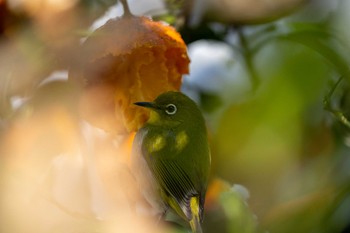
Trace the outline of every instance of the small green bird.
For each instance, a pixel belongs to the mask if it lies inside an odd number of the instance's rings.
[[[149,121],[137,132],[133,145],[132,165],[136,179],[139,183],[140,189],[144,197],[158,214],[165,215],[169,207],[190,224],[192,231],[198,233],[202,232],[201,225],[203,218],[203,214],[205,197],[208,181],[211,161],[206,128],[204,119],[200,111],[195,102],[180,92],[167,92],[160,95],[152,102],[135,102],[136,105],[151,109]]]

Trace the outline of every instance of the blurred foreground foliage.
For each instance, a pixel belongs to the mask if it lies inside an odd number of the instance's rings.
[[[204,66],[217,61],[200,62],[191,57],[190,75],[183,77],[183,91],[196,98],[206,115],[210,132],[212,151],[212,182],[208,191],[204,232],[301,232],[344,233],[350,231],[350,127],[349,121],[350,115],[350,35],[348,31],[350,4],[349,0],[326,1],[299,1],[288,11],[285,6],[280,14],[264,12],[258,17],[237,19],[218,17],[225,12],[215,12],[213,6],[207,15],[205,4],[200,1],[164,1],[165,13],[154,15],[154,19],[162,19],[175,26],[188,45],[190,56],[195,43],[204,40],[209,43],[203,50],[217,43],[225,44],[230,51],[230,62],[222,60],[226,64],[216,71],[214,66]],[[42,169],[49,168],[50,161],[56,156],[76,149],[74,144],[80,144],[79,114],[77,109],[79,89],[65,80],[48,83],[41,82],[55,70],[67,70],[81,60],[77,51],[82,37],[90,34],[89,25],[117,2],[110,0],[89,0],[73,1],[70,6],[59,11],[57,7],[37,8],[29,4],[15,7],[8,1],[0,1],[0,107],[2,188],[8,188],[7,179],[16,179],[17,175],[38,164],[38,170],[29,177],[25,177],[23,184],[30,186],[31,182],[45,173]],[[77,216],[77,222],[63,221],[73,228],[87,232],[115,232],[109,229],[129,229],[125,228],[109,228],[95,219],[87,224]],[[79,197],[92,194],[84,183],[75,188],[67,188],[71,192],[75,192],[80,202],[72,204],[72,209],[79,205],[90,214],[89,201]],[[16,229],[21,233],[27,229],[15,228],[17,212],[4,208],[2,219],[15,221],[2,224],[1,232]],[[108,138],[108,143],[98,141],[97,154],[109,147],[113,148],[114,139]],[[108,181],[107,192],[121,204],[122,196],[114,197],[113,179]],[[115,159],[112,152],[97,163],[113,163]],[[29,98],[19,109],[15,105],[15,98]],[[22,156],[14,158],[6,156],[7,151],[15,151]],[[1,197],[3,203],[11,198],[9,193]],[[62,232],[66,230],[59,221],[52,221],[54,226],[61,225]],[[237,188],[233,183],[243,184],[248,190]],[[42,214],[56,205],[42,208]],[[70,169],[76,171],[76,166],[69,163]],[[44,226],[39,232],[49,232]],[[26,214],[30,215],[31,210],[22,210]],[[68,126],[70,130],[66,131],[62,125]],[[214,53],[207,56],[216,58]],[[250,8],[258,7],[251,3]],[[9,131],[14,128],[22,131]],[[105,169],[103,175],[111,170]]]

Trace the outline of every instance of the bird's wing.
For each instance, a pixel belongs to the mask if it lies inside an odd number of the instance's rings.
[[[162,188],[169,199],[168,204],[172,206],[180,216],[182,216],[190,220],[192,217],[190,201],[193,196],[198,196],[199,194],[189,176],[175,160],[165,159],[152,159],[152,158],[148,160],[148,164],[154,175],[156,179]]]

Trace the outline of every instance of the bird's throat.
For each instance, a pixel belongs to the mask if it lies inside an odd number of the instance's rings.
[[[148,123],[156,125],[156,124],[160,124],[160,118],[159,114],[155,111],[150,111],[150,116],[148,122]]]

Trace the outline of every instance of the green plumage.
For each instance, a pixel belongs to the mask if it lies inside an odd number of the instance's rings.
[[[140,102],[134,104],[149,108],[153,111],[149,121],[138,132],[135,139],[133,147],[133,156],[132,161],[136,177],[139,182],[141,190],[147,201],[155,208],[158,213],[165,213],[168,207],[172,208],[177,214],[190,223],[193,231],[201,232],[199,221],[202,221],[203,215],[203,209],[210,167],[210,155],[205,124],[202,114],[195,103],[186,96],[178,92],[166,92],[158,97],[154,102]]]

